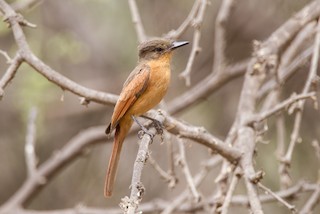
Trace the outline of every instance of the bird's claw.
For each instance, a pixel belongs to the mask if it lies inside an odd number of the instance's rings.
[[[159,121],[155,119],[151,121],[153,122],[148,126],[153,126],[156,130],[157,134],[162,135],[163,135],[163,131],[164,127],[162,123]]]
[[[143,130],[140,130],[138,133],[138,138],[141,139],[142,139],[145,134],[149,135],[151,139],[153,139],[155,135],[149,132],[149,130],[145,130],[147,129]]]

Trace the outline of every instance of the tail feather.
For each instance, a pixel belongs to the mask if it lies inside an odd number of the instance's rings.
[[[111,157],[110,158],[106,176],[104,192],[104,196],[106,197],[110,197],[112,195],[114,183],[118,166],[121,151],[124,140],[132,124],[132,121],[127,121],[122,123],[121,123],[116,126],[114,141],[112,151]]]

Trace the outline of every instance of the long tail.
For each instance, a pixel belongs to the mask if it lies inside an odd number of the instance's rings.
[[[111,157],[110,158],[106,176],[104,192],[104,197],[108,197],[112,196],[113,188],[117,170],[118,165],[120,157],[120,154],[124,140],[132,124],[132,120],[130,118],[128,119],[123,118],[116,128],[114,140]]]

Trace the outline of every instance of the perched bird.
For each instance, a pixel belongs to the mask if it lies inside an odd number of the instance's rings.
[[[173,50],[189,43],[185,41],[176,42],[166,39],[155,39],[141,43],[138,47],[139,55],[138,65],[130,74],[124,84],[118,100],[114,108],[110,124],[106,130],[106,134],[109,135],[115,128],[115,133],[111,157],[110,158],[106,176],[104,193],[105,197],[109,197],[112,195],[113,187],[122,146],[124,140],[132,125],[134,117],[142,115],[155,106],[160,102],[166,93],[169,85],[171,72],[170,65]]]

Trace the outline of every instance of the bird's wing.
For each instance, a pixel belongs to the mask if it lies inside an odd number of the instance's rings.
[[[114,110],[111,121],[111,130],[116,127],[119,121],[127,111],[141,95],[145,90],[147,87],[149,81],[150,73],[150,67],[146,64],[140,64],[133,70],[129,76],[124,84],[118,100],[114,109]]]

